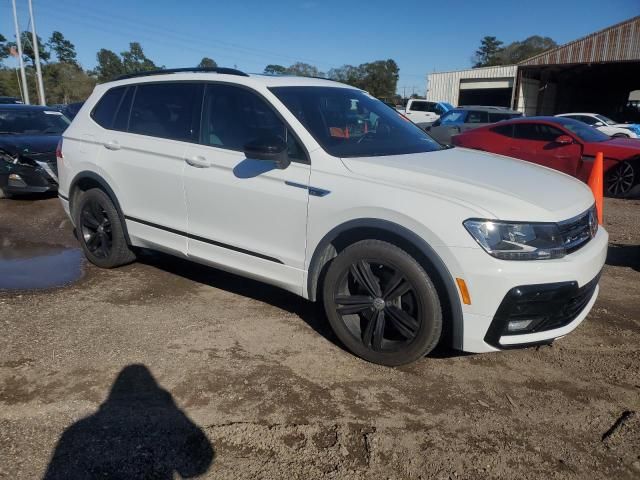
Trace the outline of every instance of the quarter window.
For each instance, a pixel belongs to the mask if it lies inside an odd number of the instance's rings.
[[[246,89],[223,84],[211,84],[206,87],[202,117],[200,143],[206,145],[239,151],[243,151],[246,144],[254,140],[278,137],[287,143],[289,157],[293,160],[306,161],[306,155],[298,142],[275,112],[262,98]]]
[[[488,114],[486,111],[469,111],[467,116],[466,123],[489,123]]]
[[[115,114],[121,101],[123,95],[127,87],[117,87],[109,90],[103,95],[91,113],[92,118],[101,126],[105,128],[111,128]]]
[[[512,123],[507,125],[502,125],[491,128],[491,131],[500,135],[508,137],[513,137],[513,127]]]
[[[137,87],[131,111],[128,132],[133,133],[183,141],[194,141],[196,136],[194,131],[196,127],[201,95],[201,85],[193,83],[166,83],[157,83],[141,84]]]

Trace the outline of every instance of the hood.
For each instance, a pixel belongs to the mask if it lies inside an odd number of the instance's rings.
[[[585,144],[585,154],[594,156],[597,152],[602,151],[605,157],[622,160],[640,154],[640,139],[622,138],[610,138],[612,139],[601,142],[594,142]]]
[[[343,159],[345,166],[354,173],[372,179],[423,192],[427,195],[449,198],[476,211],[473,215],[504,220],[523,221],[562,221],[584,212],[594,203],[593,195],[586,185],[574,178],[551,169],[508,157],[461,148],[453,148],[446,150],[424,153],[380,157],[350,158]]]
[[[640,124],[624,123],[618,123],[614,125],[609,125],[611,126],[619,128],[629,129],[638,134],[640,134]]]
[[[61,136],[59,135],[10,135],[4,134],[0,136],[0,150],[3,150],[11,155],[19,154],[27,156],[30,154],[55,153],[56,148]]]

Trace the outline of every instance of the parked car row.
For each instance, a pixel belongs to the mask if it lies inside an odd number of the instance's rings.
[[[55,152],[62,133],[66,129],[70,122],[61,112],[49,107],[12,104],[0,104],[0,197],[7,197],[17,193],[28,193],[56,191],[58,186],[57,165]]]
[[[510,156],[552,168],[587,182],[597,152],[604,153],[605,189],[609,196],[624,198],[634,193],[640,181],[640,141],[628,138],[612,137],[578,120],[573,119],[571,115],[552,117],[528,117],[501,122],[461,133],[452,138],[453,145]]]

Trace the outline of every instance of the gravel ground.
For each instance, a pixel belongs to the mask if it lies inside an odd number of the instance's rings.
[[[392,369],[369,364],[347,353],[333,337],[317,307],[283,291],[228,274],[159,255],[145,255],[138,263],[109,271],[82,264],[80,280],[60,289],[0,293],[0,478],[23,479],[123,478],[134,479],[208,478],[225,479],[471,479],[640,478],[640,201],[605,201],[605,222],[611,236],[609,257],[603,273],[600,296],[590,316],[574,333],[550,346],[482,355],[466,355],[445,349],[409,366]],[[77,248],[70,226],[55,197],[0,201],[0,261]]]

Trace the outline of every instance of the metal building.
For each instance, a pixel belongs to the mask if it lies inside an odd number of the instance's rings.
[[[523,112],[527,115],[547,115],[572,111],[591,111],[606,114],[621,120],[640,120],[640,112],[630,99],[630,92],[640,89],[640,15],[525,60],[516,65],[483,68],[430,74],[427,79],[427,99],[434,101],[446,101],[455,105],[483,104],[510,107]]]

